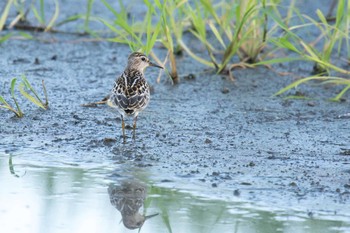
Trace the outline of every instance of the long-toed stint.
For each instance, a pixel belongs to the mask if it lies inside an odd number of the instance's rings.
[[[129,55],[127,65],[124,71],[116,80],[113,88],[107,103],[111,107],[116,108],[121,115],[122,123],[122,128],[123,138],[125,142],[125,125],[124,118],[129,116],[133,117],[133,137],[135,140],[136,134],[135,132],[136,128],[137,117],[140,112],[146,108],[149,103],[150,99],[150,89],[144,75],[144,69],[149,66],[151,66],[163,69],[164,68],[151,62],[147,56],[139,52],[135,52]]]

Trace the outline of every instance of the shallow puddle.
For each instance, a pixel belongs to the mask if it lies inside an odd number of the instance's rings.
[[[350,232],[350,221],[346,216],[342,217],[333,213],[313,215],[293,210],[276,209],[243,201],[238,197],[232,194],[232,198],[225,196],[208,196],[204,189],[202,195],[200,187],[192,187],[187,183],[185,191],[173,187],[183,187],[167,180],[160,182],[151,179],[157,175],[152,167],[133,167],[129,164],[120,164],[109,161],[77,163],[73,160],[63,163],[59,158],[45,154],[38,153],[29,155],[19,154],[12,156],[8,154],[0,154],[0,220],[1,232],[21,232],[32,233],[43,232],[47,233],[58,232],[126,232],[141,227],[141,232],[240,232],[294,232]]]

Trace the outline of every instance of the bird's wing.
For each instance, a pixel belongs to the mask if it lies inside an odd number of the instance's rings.
[[[129,107],[132,108],[142,108],[146,105],[147,105],[149,98],[150,98],[149,87],[145,79],[140,75],[141,76],[134,76],[131,85],[128,86],[127,91],[127,96],[129,100]]]
[[[149,87],[146,81],[140,72],[136,72],[129,74],[124,73],[116,80],[112,93],[110,100],[112,101],[112,103],[120,108],[125,110],[129,109],[133,109],[144,108],[148,103],[149,97],[150,99]]]

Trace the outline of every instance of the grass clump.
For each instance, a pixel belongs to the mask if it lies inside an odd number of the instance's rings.
[[[16,117],[21,118],[24,116],[23,112],[22,112],[20,107],[15,96],[15,87],[17,80],[17,78],[13,78],[11,81],[10,89],[11,97],[14,103],[15,103],[15,107],[12,107],[4,98],[4,97],[0,95],[0,99],[1,105],[0,103],[0,108],[3,108],[8,110],[14,113]]]
[[[274,94],[274,96],[278,96],[292,89],[297,87],[302,84],[305,83],[312,81],[320,81],[322,85],[330,84],[341,85],[345,85],[345,87],[334,97],[329,100],[334,101],[341,101],[342,97],[345,93],[347,91],[350,89],[350,80],[345,78],[328,76],[327,77],[323,76],[310,76],[312,77],[303,78],[296,81],[283,88]]]
[[[168,72],[174,84],[179,83],[179,76],[177,71],[176,58],[176,54],[181,50],[179,46],[177,47],[174,41],[175,38],[177,41],[181,41],[183,32],[182,17],[181,10],[179,10],[186,1],[169,1],[165,0],[162,4],[159,0],[156,0],[155,3],[160,13],[156,18],[160,18],[161,26],[161,32],[159,41],[168,51],[168,55],[170,63],[170,68],[172,69]],[[145,2],[148,2],[147,7],[152,6],[148,1]]]
[[[14,2],[14,0],[8,0],[6,5],[5,6],[0,18],[0,31],[2,31],[4,27],[10,11],[11,7],[11,6]]]
[[[236,67],[254,67],[260,65],[269,65],[277,63],[291,62],[296,60],[310,62],[315,65],[310,76],[282,88],[278,95],[302,83],[315,80],[336,85],[345,85],[345,87],[333,100],[339,100],[349,88],[348,83],[350,71],[332,61],[335,54],[342,55],[346,53],[346,62],[350,64],[350,2],[345,0],[332,1],[331,9],[335,8],[335,17],[330,17],[319,10],[316,11],[316,19],[300,13],[296,7],[296,1],[292,0],[287,7],[281,6],[279,0],[249,0],[245,1],[225,0],[214,1],[210,0],[191,1],[187,0],[142,0],[147,10],[144,17],[134,17],[128,10],[123,1],[119,0],[119,10],[115,9],[107,0],[100,1],[113,16],[110,20],[102,15],[98,16],[92,15],[95,0],[86,0],[86,11],[68,17],[60,22],[56,22],[60,13],[59,0],[54,1],[55,9],[51,18],[47,21],[47,1],[43,0],[33,1],[27,10],[23,1],[15,0],[7,0],[0,18],[0,32],[3,28],[13,5],[19,13],[10,25],[9,29],[20,20],[24,21],[27,14],[32,13],[40,25],[39,31],[54,32],[54,27],[58,27],[66,23],[82,19],[84,31],[99,39],[112,42],[128,44],[132,51],[141,51],[152,56],[158,63],[169,64],[168,74],[175,85],[180,81],[177,64],[178,54],[187,53],[191,58],[213,70],[218,74],[227,75],[233,79],[232,70]],[[21,94],[40,107],[45,109],[45,105],[23,80],[20,86]],[[207,56],[200,54],[182,39],[185,32],[189,32],[195,43],[199,43],[205,49]],[[90,27],[90,21],[97,21],[103,24],[107,29],[109,34],[106,39],[104,32],[93,31]],[[167,50],[167,56],[160,60],[152,50],[155,45],[160,45]],[[310,28],[320,31],[317,36],[305,38],[297,32]],[[0,43],[14,37],[14,32],[0,36]],[[294,53],[294,56],[283,57],[276,51],[288,51]],[[23,38],[31,38],[27,34]]]
[[[345,46],[349,58],[349,35],[348,33],[350,25],[350,3],[344,0],[339,0],[334,24],[330,23],[324,14],[319,10],[315,11],[319,19],[316,20],[306,15],[297,14],[304,23],[297,25],[288,26],[286,22],[275,14],[271,12],[268,13],[271,18],[273,18],[279,28],[283,30],[283,35],[269,38],[269,41],[277,47],[275,48],[292,51],[297,55],[296,57],[278,58],[258,62],[256,65],[263,64],[270,64],[300,60],[314,63],[313,70],[310,72],[312,76],[307,76],[296,81],[278,91],[275,95],[280,95],[298,86],[298,85],[312,81],[317,81],[321,84],[344,85],[345,87],[330,101],[340,101],[343,95],[350,89],[348,76],[350,73],[349,71],[333,63],[332,58],[337,50],[338,56],[342,56],[341,51]],[[311,42],[299,36],[296,31],[302,28],[306,29],[309,27],[316,27],[320,32],[319,36]]]
[[[48,98],[46,88],[43,80],[42,79],[42,84],[45,97],[45,102],[42,101],[35,90],[24,75],[22,75],[22,79],[19,85],[18,84],[18,88],[23,97],[24,97],[31,102],[37,106],[47,111],[49,103],[48,102]],[[3,96],[0,96],[0,108],[6,109],[14,113],[16,117],[21,118],[25,115],[24,114],[21,109],[19,105],[15,96],[15,91],[17,80],[17,78],[13,78],[11,81],[10,89],[11,97],[14,103],[15,103],[15,107],[13,107],[7,102]]]
[[[42,85],[44,93],[45,98],[45,102],[41,100],[34,88],[32,86],[27,79],[26,76],[22,75],[22,81],[19,86],[19,90],[22,95],[28,100],[37,106],[47,111],[49,103],[48,102],[48,98],[46,88],[44,82],[44,80],[42,80]]]
[[[257,60],[258,55],[265,44],[267,25],[267,17],[263,10],[266,1],[251,0],[238,2],[234,1],[227,2],[223,1],[215,5],[211,0],[200,0],[193,8],[189,2],[185,9],[185,14],[189,17],[192,27],[190,31],[204,46],[208,53],[209,60],[204,59],[197,56],[185,46],[184,47],[186,52],[195,59],[203,64],[216,69],[216,73],[228,74],[232,77],[230,70],[238,65],[231,64],[232,58],[237,55],[242,63],[239,66],[249,65]],[[214,35],[214,42],[209,42],[208,34]],[[216,44],[220,45],[220,48],[216,48]]]

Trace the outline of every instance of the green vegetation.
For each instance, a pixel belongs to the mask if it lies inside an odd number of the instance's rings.
[[[39,107],[45,110],[49,109],[48,108],[48,99],[45,85],[43,80],[42,83],[43,89],[45,97],[45,102],[42,101],[35,90],[24,75],[22,75],[22,79],[20,85],[19,83],[18,88],[20,92],[25,98]],[[11,97],[15,105],[15,107],[13,107],[6,101],[4,97],[0,95],[0,108],[3,108],[8,110],[12,112],[19,118],[23,117],[24,115],[19,105],[15,96],[15,90],[17,79],[18,78],[13,78],[11,82],[10,89]]]
[[[45,97],[45,102],[42,101],[35,90],[31,85],[27,79],[23,74],[22,76],[22,81],[19,86],[19,90],[22,95],[31,102],[43,109],[46,110],[48,109],[48,100],[46,88],[44,82],[44,80],[42,80],[42,84]],[[30,92],[33,94],[32,96],[30,93]]]
[[[59,15],[59,11],[60,11],[58,0],[55,0],[55,11],[52,17],[49,21],[50,22],[46,23],[44,4],[44,0],[40,0],[40,8],[38,13],[38,10],[34,7],[36,6],[32,5],[32,11],[34,14],[36,18],[42,27],[46,29],[43,30],[46,32],[51,30],[55,23]]]
[[[108,11],[112,13],[113,18],[102,15],[94,15],[93,10],[97,2],[93,0],[86,0],[86,10],[57,22],[60,11],[59,1],[54,1],[55,9],[50,20],[46,20],[46,15],[53,12],[46,12],[48,1],[43,0],[33,1],[27,9],[23,1],[15,0],[8,0],[3,9],[0,18],[0,31],[6,28],[14,28],[22,21],[26,21],[27,14],[32,14],[40,25],[27,30],[48,31],[53,31],[62,25],[74,21],[83,21],[81,28],[95,38],[112,42],[128,44],[132,51],[141,51],[152,56],[158,62],[170,68],[166,70],[174,84],[179,82],[181,74],[178,73],[177,60],[181,54],[185,53],[195,60],[218,74],[226,75],[233,79],[233,70],[237,67],[248,67],[253,68],[257,66],[288,62],[303,61],[314,64],[314,68],[303,78],[278,91],[276,95],[282,94],[300,84],[312,81],[319,81],[323,84],[345,85],[344,89],[332,100],[338,101],[349,88],[349,71],[342,66],[342,61],[350,63],[350,2],[345,0],[334,1],[330,6],[330,14],[335,9],[334,18],[329,17],[329,12],[326,16],[322,11],[316,10],[317,19],[301,14],[295,6],[295,0],[291,1],[289,6],[281,6],[279,0],[218,1],[204,0],[197,1],[179,0],[147,0],[139,1],[148,9],[143,17],[130,14],[129,8],[120,0],[117,8],[107,0],[101,0],[98,4],[105,6]],[[155,45],[164,47],[168,51],[166,57],[161,59],[152,51]],[[92,21],[101,23],[107,29],[103,31],[95,31],[89,27]],[[16,31],[5,32],[0,34],[0,43],[4,42],[12,37]],[[307,34],[306,38],[301,36],[300,30],[319,31],[318,36]],[[14,8],[18,13],[8,26],[6,23]],[[333,61],[337,56],[344,55],[344,48],[347,57]],[[203,56],[202,51],[198,51],[198,45],[206,51],[207,56]],[[288,50],[294,55],[286,57],[282,55]],[[196,47],[190,46],[193,41],[198,42]],[[187,33],[188,40],[183,39],[183,33]],[[26,38],[30,38],[29,34],[21,34]]]
[[[15,97],[14,91],[15,93],[15,87],[17,80],[16,78],[13,78],[11,82],[11,86],[10,90],[12,99],[15,104],[16,107],[15,108],[10,105],[1,95],[0,97],[0,101],[2,104],[1,103],[0,108],[3,108],[13,112],[16,116],[20,118],[24,115],[20,108],[18,103]]]

